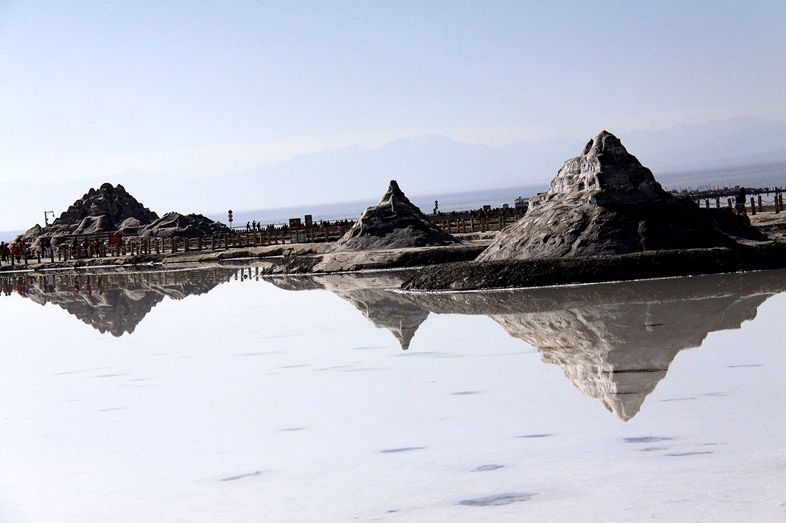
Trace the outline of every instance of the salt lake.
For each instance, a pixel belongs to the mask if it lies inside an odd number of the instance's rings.
[[[252,266],[166,271],[1,276],[0,319],[3,334],[0,369],[0,521],[639,521],[644,519],[694,521],[786,521],[786,440],[785,271],[483,293],[409,294],[393,291],[407,273],[261,278]]]

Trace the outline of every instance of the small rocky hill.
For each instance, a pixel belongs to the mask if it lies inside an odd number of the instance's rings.
[[[333,251],[359,251],[431,246],[440,246],[460,243],[457,239],[431,223],[418,207],[411,203],[396,183],[393,179],[379,203],[366,209],[353,226],[334,246]]]
[[[478,261],[514,259],[536,259],[624,254],[650,250],[722,247],[733,247],[739,239],[762,240],[767,238],[751,226],[747,218],[727,209],[705,214],[693,201],[676,197],[665,191],[655,179],[652,173],[627,151],[618,138],[604,130],[587,143],[581,154],[566,161],[553,180],[547,192],[530,199],[529,208],[524,217],[501,232],[496,240],[478,257]]]
[[[185,215],[175,212],[169,212],[138,231],[141,236],[195,238],[200,237],[211,236],[214,234],[223,234],[231,232],[229,228],[223,224],[214,221],[200,214],[191,214]]]

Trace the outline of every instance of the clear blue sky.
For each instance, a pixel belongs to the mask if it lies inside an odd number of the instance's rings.
[[[0,2],[0,182],[65,180],[131,171],[202,176],[218,175],[309,152],[353,144],[376,145],[399,137],[436,133],[467,141],[493,144],[565,134],[591,135],[603,128],[642,129],[742,116],[786,119],[786,5],[785,1],[531,2],[407,2],[142,2]]]

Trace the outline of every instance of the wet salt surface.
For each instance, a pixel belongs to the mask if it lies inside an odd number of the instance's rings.
[[[786,393],[782,319],[786,306],[778,281],[786,281],[784,273],[733,278],[706,278],[529,293],[507,293],[505,297],[411,297],[385,294],[383,282],[342,278],[313,280],[326,288],[293,292],[254,278],[236,280],[228,269],[229,283],[198,270],[177,282],[172,275],[134,275],[138,283],[124,295],[107,289],[103,295],[60,294],[0,297],[0,326],[5,334],[0,355],[0,521],[388,521],[642,521],[774,521],[786,519],[786,445]]]

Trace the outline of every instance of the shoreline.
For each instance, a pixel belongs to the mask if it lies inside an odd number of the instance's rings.
[[[743,245],[733,248],[717,248],[650,251],[622,255],[575,258],[524,260],[508,260],[468,263],[464,262],[452,263],[424,268],[402,285],[402,290],[409,292],[481,291],[616,282],[755,271],[786,268],[786,243],[773,241],[757,245]]]

